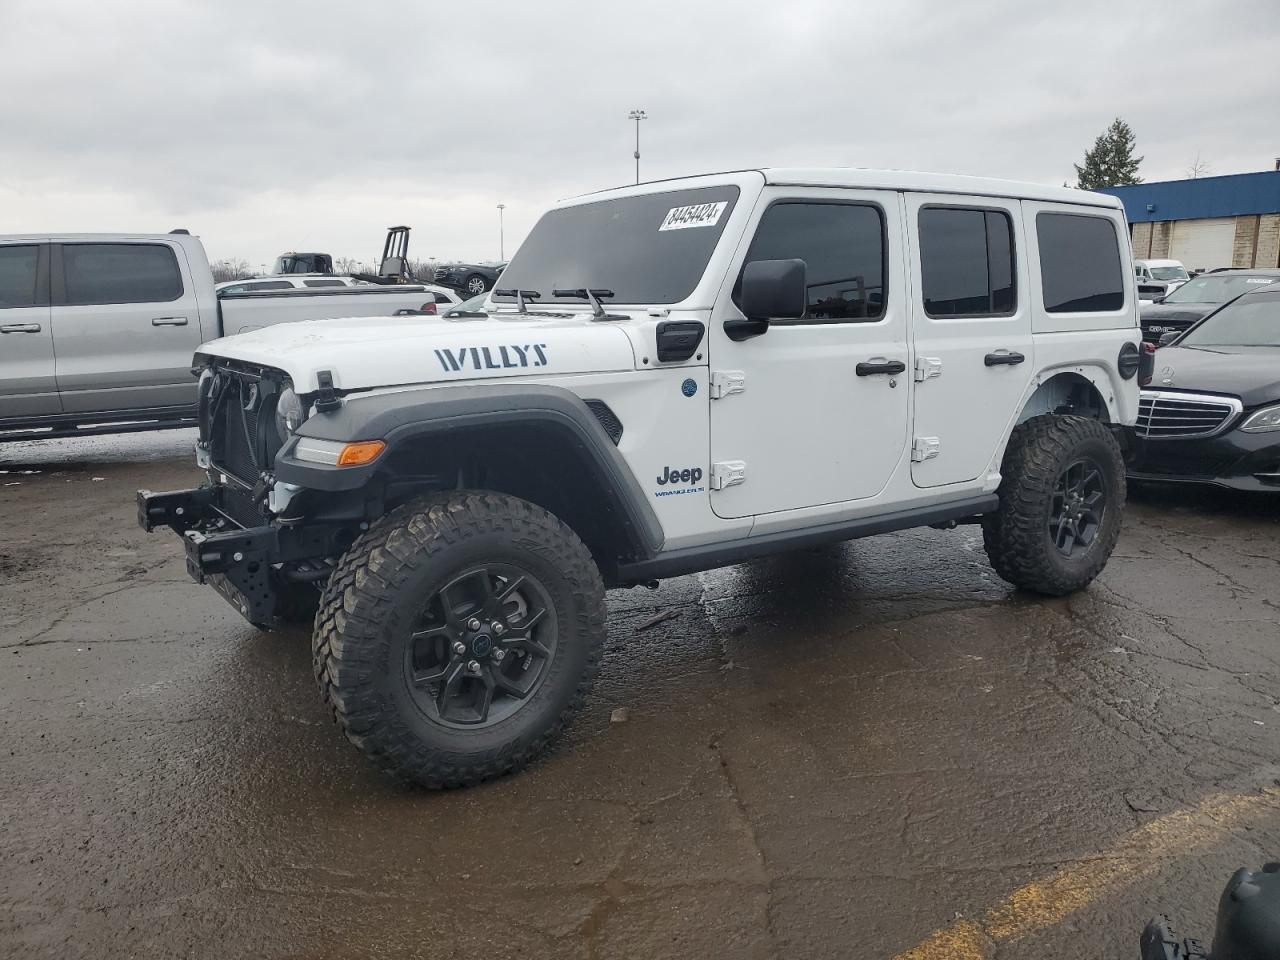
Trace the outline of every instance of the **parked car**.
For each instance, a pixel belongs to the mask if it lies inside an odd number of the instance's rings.
[[[434,278],[436,283],[464,291],[469,297],[491,290],[505,268],[506,262],[493,265],[462,263],[439,266],[434,270]]]
[[[450,292],[418,285],[387,287],[366,286],[217,293],[201,241],[183,231],[159,235],[112,234],[0,236],[0,441],[117,432],[194,424],[197,391],[191,358],[200,344],[228,335],[291,321],[335,317],[390,316],[401,310],[435,309]]]
[[[1165,296],[1190,278],[1186,269],[1180,261],[1164,259],[1134,260],[1135,272],[1140,300],[1155,300]]]
[[[1192,278],[1166,296],[1151,303],[1142,304],[1140,310],[1143,339],[1157,344],[1163,335],[1169,333],[1180,333],[1220,305],[1246,292],[1280,281],[1280,269],[1242,269],[1218,270]]]
[[[1259,286],[1218,308],[1156,353],[1152,384],[1141,391],[1129,476],[1135,479],[1210,483],[1244,490],[1280,492],[1280,284]]]
[[[589,692],[606,639],[605,589],[648,583],[772,554],[917,526],[978,523],[993,570],[1015,586],[1057,596],[1083,588],[1101,572],[1121,532],[1125,471],[1117,434],[1136,417],[1143,361],[1124,207],[1107,194],[973,178],[857,170],[750,170],[631,187],[565,201],[538,221],[475,322],[330,321],[260,330],[202,347],[199,458],[207,482],[195,489],[137,493],[140,525],[174,530],[193,578],[211,584],[248,622],[269,627],[277,617],[313,623],[313,664],[322,695],[346,736],[384,771],[431,788],[469,785],[523,766],[565,728]]]

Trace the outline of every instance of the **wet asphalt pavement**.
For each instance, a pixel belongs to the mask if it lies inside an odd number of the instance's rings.
[[[198,483],[188,431],[0,447],[0,955],[30,957],[697,957],[890,958],[1031,890],[1030,924],[985,923],[977,952],[942,951],[936,956],[1135,957],[1144,920],[1164,910],[1207,939],[1220,889],[1234,868],[1280,857],[1280,703],[1280,502],[1209,491],[1134,491],[1119,549],[1098,583],[1075,597],[1055,601],[1014,592],[988,568],[976,527],[883,536],[612,594],[608,654],[591,704],[558,747],[523,773],[468,791],[435,794],[399,787],[375,772],[329,722],[310,673],[307,632],[259,633],[210,590],[188,581],[174,536],[136,527],[134,488],[170,489]],[[1187,835],[1182,813],[1224,794],[1250,803],[1217,833]],[[1058,905],[1042,881],[1077,871],[1079,896]],[[1099,885],[1098,863],[1125,869]]]

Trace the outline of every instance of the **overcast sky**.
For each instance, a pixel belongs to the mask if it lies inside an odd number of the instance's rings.
[[[1098,133],[1118,114],[1133,126],[1146,180],[1181,178],[1199,154],[1213,175],[1270,169],[1280,151],[1280,20],[1273,0],[1048,3],[1023,0],[774,0],[648,0],[638,3],[489,0],[485,3],[253,2],[0,0],[0,231],[164,231],[180,225],[203,237],[211,258],[244,257],[256,266],[287,249],[319,250],[372,261],[390,224],[410,224],[413,257],[498,258],[498,202],[505,203],[507,256],[551,201],[633,180],[631,107],[643,108],[641,173],[644,180],[757,165],[864,166],[965,173],[1062,184]]]

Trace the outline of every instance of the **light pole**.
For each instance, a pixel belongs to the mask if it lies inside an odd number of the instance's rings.
[[[636,184],[640,182],[639,164],[640,158],[640,149],[639,145],[640,135],[640,121],[647,118],[645,111],[641,109],[632,109],[628,115],[628,119],[634,120],[636,125],[636,136],[634,157],[636,170]]]
[[[499,202],[496,207],[499,213],[500,229],[500,261],[505,260],[504,245],[504,224],[503,220],[504,216],[505,204]]]

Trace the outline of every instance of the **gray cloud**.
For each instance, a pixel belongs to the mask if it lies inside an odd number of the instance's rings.
[[[642,172],[648,178],[762,164],[885,166],[980,174],[1061,183],[1111,117],[1124,116],[1137,133],[1146,179],[1179,178],[1199,152],[1216,174],[1268,168],[1280,147],[1270,128],[1280,77],[1273,64],[1280,27],[1270,0],[1226,0],[1205,15],[1203,4],[957,2],[652,2],[628,5],[498,0],[485,4],[166,3],[119,0],[110,4],[5,0],[0,41],[0,229],[161,230],[180,223],[202,234],[213,256],[242,255],[257,263],[288,247],[320,247],[341,255],[372,255],[392,221],[415,225],[415,254],[496,257],[496,202],[507,203],[508,237],[516,241],[548,202],[631,179],[631,106],[645,107]]]

